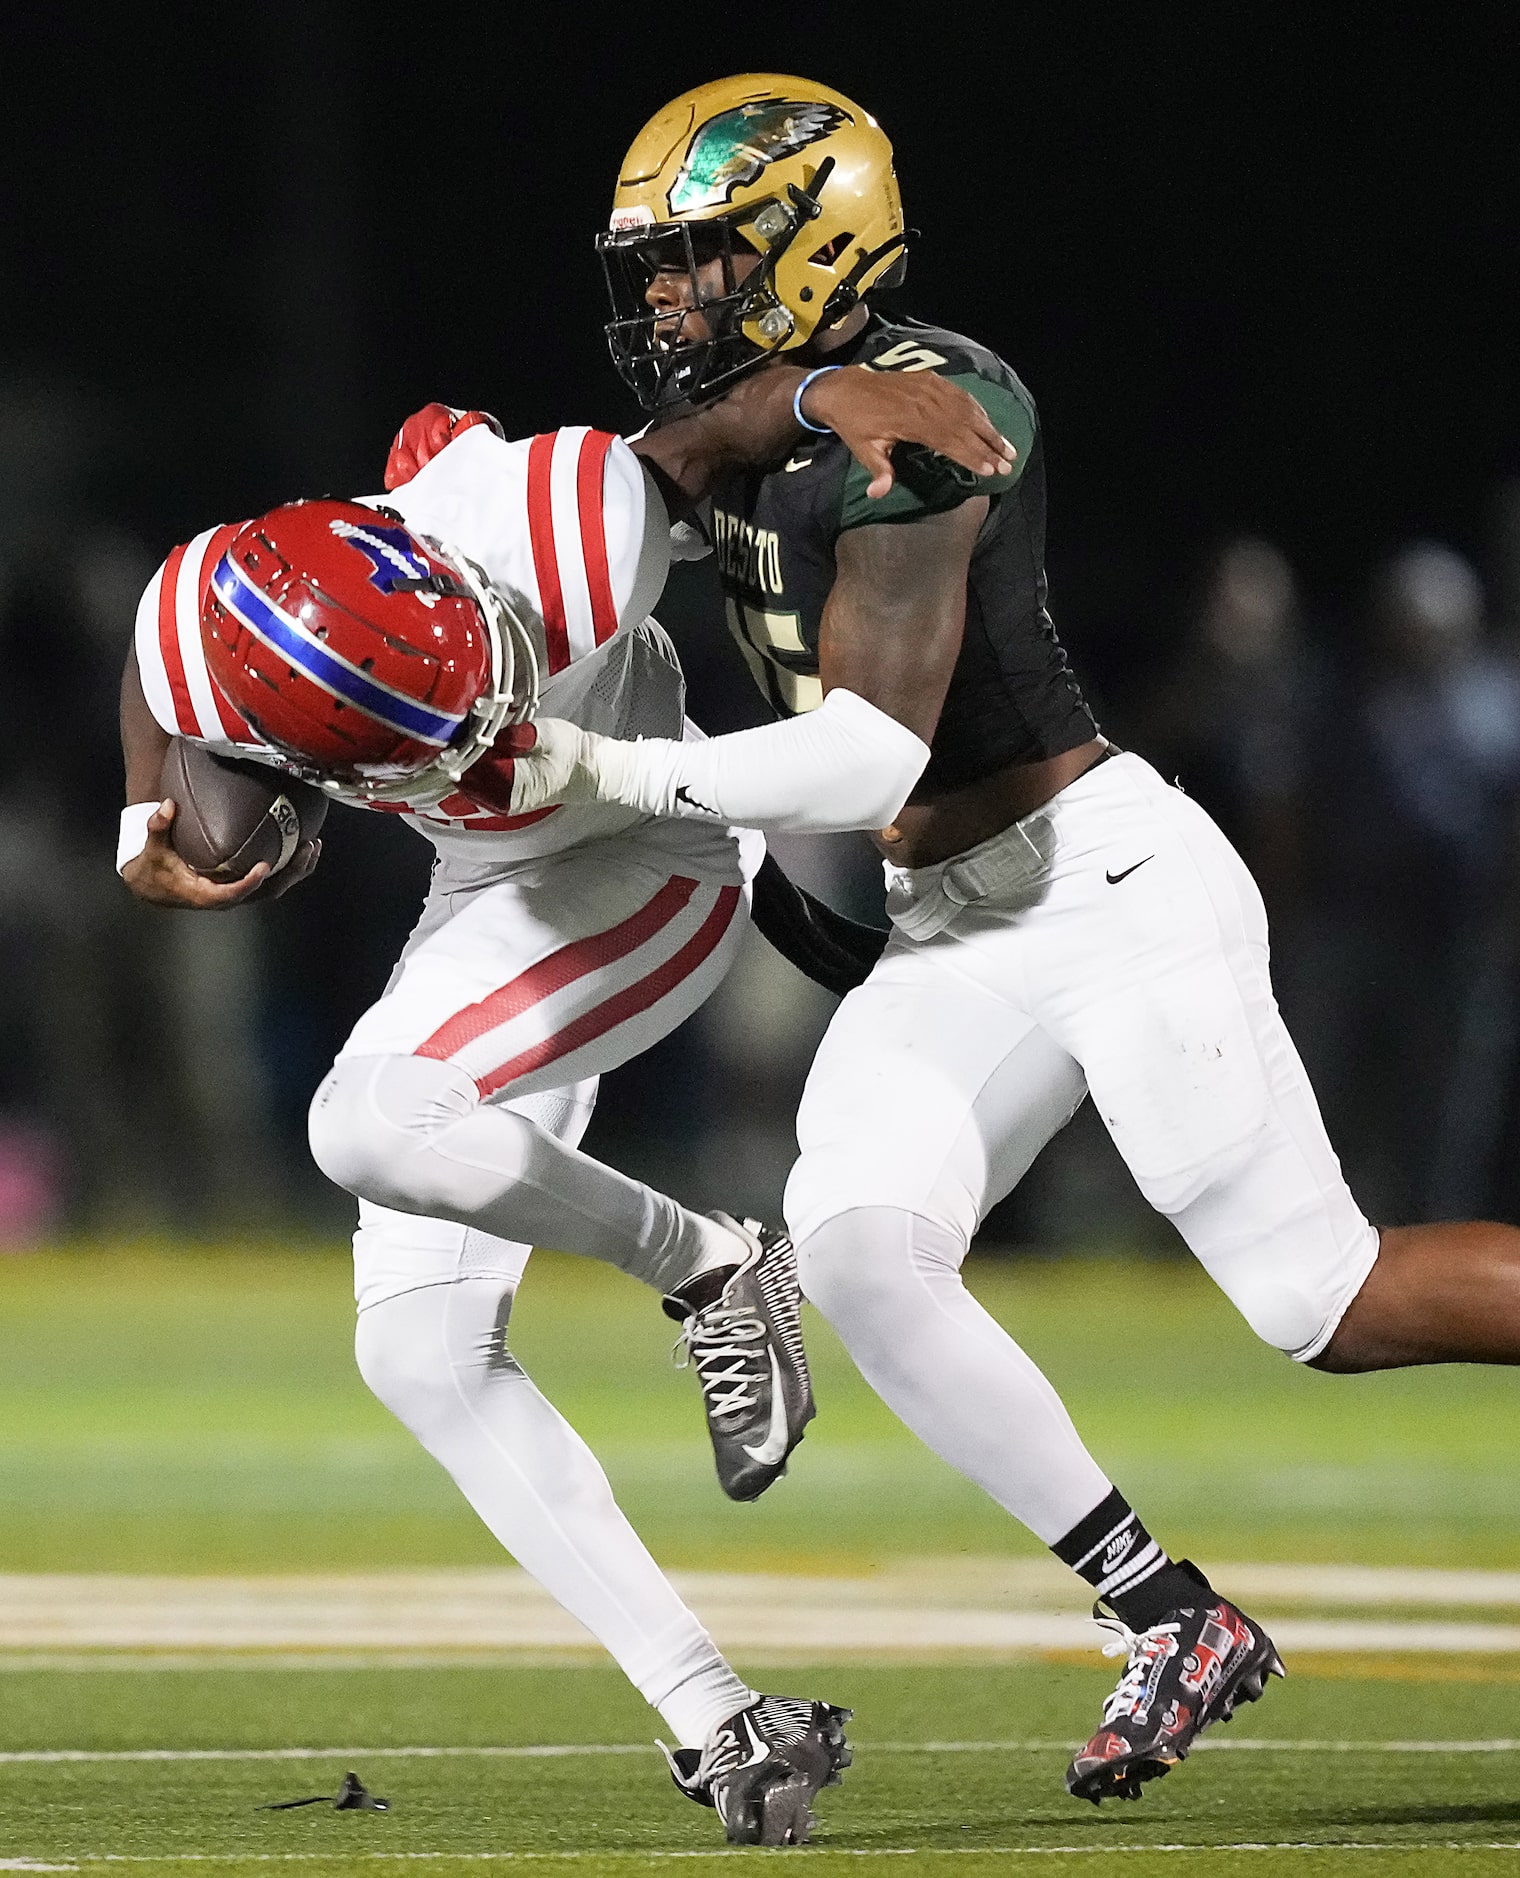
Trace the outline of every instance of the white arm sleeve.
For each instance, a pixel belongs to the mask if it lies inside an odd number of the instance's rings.
[[[780,832],[831,832],[886,827],[898,814],[928,761],[930,748],[916,735],[852,691],[837,688],[813,713],[692,744],[660,739],[623,742],[577,733],[585,739],[576,764],[583,774],[570,788],[653,814],[724,822]]]

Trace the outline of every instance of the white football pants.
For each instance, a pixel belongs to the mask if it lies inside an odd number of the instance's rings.
[[[748,920],[737,846],[725,833],[685,824],[642,840],[638,831],[510,867],[439,862],[422,918],[382,999],[360,1021],[314,1101],[309,1126],[318,1165],[361,1200],[355,1247],[358,1366],[372,1390],[449,1472],[476,1512],[509,1552],[600,1640],[684,1745],[701,1745],[715,1725],[754,1699],[674,1592],[623,1516],[592,1453],[510,1357],[505,1328],[531,1244],[545,1244],[602,1258],[667,1291],[699,1269],[734,1258],[730,1233],[578,1151],[601,1074],[651,1046],[696,1009],[728,968]]]
[[[1146,1199],[1169,1219],[1261,1338],[1304,1361],[1323,1350],[1376,1260],[1378,1237],[1347,1190],[1305,1073],[1271,996],[1264,908],[1251,876],[1207,814],[1134,755],[1118,755],[1090,770],[1044,808],[965,855],[924,870],[887,869],[894,936],[870,980],[843,1000],[816,1056],[798,1118],[800,1152],[785,1198],[803,1283],[881,1395],[922,1438],[1048,1540],[1062,1536],[1104,1496],[1028,1359],[962,1292],[957,1267],[986,1211],[1013,1187],[1088,1091]]]
[[[742,940],[749,913],[737,845],[726,832],[683,822],[678,846],[667,831],[629,833],[506,868],[439,862],[423,916],[384,995],[359,1021],[313,1101],[308,1128],[314,1157],[329,1177],[361,1199],[393,1211],[453,1222],[493,1238],[599,1257],[667,1293],[695,1272],[734,1259],[733,1235],[660,1193],[582,1154],[524,1111],[519,1098],[557,1091],[582,1101],[598,1076],[644,1051],[690,1016],[723,978]],[[419,1246],[416,1271],[358,1268],[360,1302],[428,1280],[429,1258]]]

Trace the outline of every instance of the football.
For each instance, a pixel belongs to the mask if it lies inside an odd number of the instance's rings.
[[[223,757],[176,736],[166,754],[160,781],[161,795],[178,805],[170,836],[176,852],[198,872],[223,883],[241,879],[259,862],[268,862],[273,875],[286,865],[302,841],[311,840],[323,826],[329,799],[317,789],[259,763]]]

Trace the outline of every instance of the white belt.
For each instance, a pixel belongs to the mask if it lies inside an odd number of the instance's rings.
[[[924,940],[943,930],[962,907],[996,899],[1022,887],[1045,871],[1051,859],[1050,818],[1043,807],[962,854],[923,868],[907,869],[884,863],[887,885],[887,911],[895,926],[909,939]]]

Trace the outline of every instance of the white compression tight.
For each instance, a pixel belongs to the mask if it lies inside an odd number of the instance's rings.
[[[736,1262],[735,1238],[728,1230],[561,1141],[530,1117],[498,1103],[481,1103],[473,1077],[451,1064],[413,1055],[341,1058],[317,1092],[309,1116],[309,1139],[315,1161],[329,1178],[361,1199],[395,1211],[458,1223],[494,1238],[553,1248],[605,1260],[664,1293],[671,1292],[696,1272]]]
[[[797,1245],[802,1291],[830,1322],[871,1387],[931,1450],[981,1487],[1048,1545],[1063,1537],[1106,1497],[1112,1486],[1085,1449],[1058,1395],[1031,1360],[966,1290],[959,1271],[967,1249],[960,1235],[910,1212],[888,1207],[857,1208],[826,1221]]]
[[[506,1329],[515,1290],[502,1276],[457,1279],[385,1298],[360,1313],[355,1341],[359,1369],[373,1392],[447,1470],[486,1525],[512,1556],[602,1643],[684,1746],[701,1746],[715,1725],[756,1699],[724,1661],[698,1619],[685,1607],[616,1505],[602,1468],[580,1437],[531,1382],[508,1352]],[[500,1246],[497,1268],[525,1262],[528,1248]]]

